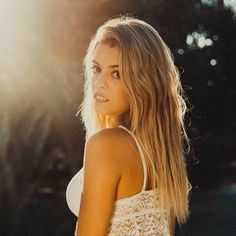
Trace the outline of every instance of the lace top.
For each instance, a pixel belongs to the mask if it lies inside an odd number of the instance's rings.
[[[167,218],[167,214],[166,209],[162,209],[156,208],[154,204],[154,200],[158,202],[158,193],[157,189],[145,190],[146,187],[147,171],[145,160],[140,146],[136,138],[132,132],[123,126],[118,126],[128,131],[133,137],[137,144],[140,154],[142,161],[144,173],[144,181],[143,186],[141,191],[133,196],[121,199],[117,199],[114,203],[114,210],[110,223],[107,236],[170,236]],[[67,187],[66,193],[66,197],[67,203],[71,211],[77,216],[79,215],[80,202],[81,198],[81,193],[83,190],[83,166],[71,180]]]

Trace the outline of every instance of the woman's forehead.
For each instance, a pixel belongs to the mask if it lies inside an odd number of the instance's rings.
[[[105,64],[110,66],[119,65],[120,51],[121,50],[117,47],[111,47],[109,44],[99,43],[96,47],[92,55],[91,60],[96,63],[99,64]]]

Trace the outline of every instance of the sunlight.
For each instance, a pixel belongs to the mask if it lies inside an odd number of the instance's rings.
[[[17,77],[25,71],[29,65],[32,60],[33,51],[35,47],[39,48],[40,37],[39,32],[40,24],[40,10],[39,1],[34,2],[27,0],[23,0],[18,3],[12,0],[7,1],[1,0],[0,3],[0,36],[1,40],[0,47],[0,61],[3,68],[4,77],[11,77],[12,80],[14,76],[6,76],[12,74],[17,74]]]
[[[49,1],[41,0],[37,1],[25,0],[19,1],[9,0],[10,1],[0,0],[0,63],[1,67],[0,74],[0,83],[1,103],[4,104],[4,114],[8,112],[15,115],[23,114],[27,109],[36,108],[44,112],[49,112],[63,120],[70,120],[76,115],[76,110],[72,111],[72,106],[77,98],[83,94],[80,90],[78,93],[78,88],[83,81],[79,79],[79,64],[80,52],[82,43],[78,40],[84,40],[83,36],[85,31],[79,31],[78,20],[79,12],[78,14],[79,7],[67,1]],[[74,33],[76,29],[78,33]],[[73,117],[70,113],[73,112]]]
[[[39,1],[24,0],[20,1],[9,0],[9,1],[0,0],[0,66],[1,64],[0,76],[1,88],[0,86],[1,100],[4,107],[4,114],[11,112],[15,114],[31,106],[31,104],[37,97],[33,88],[36,88],[37,84],[36,78],[38,77],[38,68],[43,46],[42,22],[43,12]]]

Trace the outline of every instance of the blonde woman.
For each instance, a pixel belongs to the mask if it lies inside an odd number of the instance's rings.
[[[188,181],[184,156],[183,141],[189,141],[186,134],[183,120],[186,110],[186,106],[178,71],[173,62],[172,54],[155,29],[145,22],[134,17],[128,16],[121,16],[109,20],[99,27],[91,41],[84,59],[85,83],[85,95],[79,111],[86,130],[86,137],[83,167],[72,179],[68,185],[66,194],[68,206],[78,218],[75,231],[75,236],[119,236],[174,235],[176,221],[180,224],[186,222],[189,215],[188,200],[188,194],[192,186]]]

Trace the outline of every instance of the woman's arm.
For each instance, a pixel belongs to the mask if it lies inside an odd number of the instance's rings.
[[[111,130],[102,130],[91,137],[85,144],[84,169],[84,184],[79,213],[76,229],[75,236],[103,236],[107,235],[107,231],[109,226],[114,206],[114,202],[116,198],[116,193],[121,174],[117,156],[119,152],[116,147],[119,141]]]

